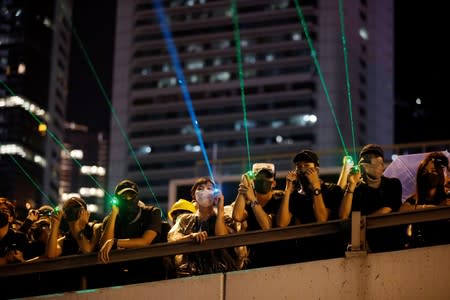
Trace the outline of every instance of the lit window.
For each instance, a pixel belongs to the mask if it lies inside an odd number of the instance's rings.
[[[41,136],[45,136],[47,131],[47,125],[43,123],[40,123],[38,126],[38,132],[39,132]]]
[[[248,54],[244,56],[244,62],[247,63],[253,64],[256,63],[256,56],[253,54]]]
[[[99,212],[99,209],[98,205],[94,204],[87,204],[87,210],[92,213],[96,213]]]
[[[25,64],[21,63],[20,63],[18,67],[18,74],[25,74],[26,70],[26,68]]]
[[[314,125],[317,121],[317,116],[313,114],[300,114],[302,115],[297,115],[290,118],[290,123],[294,125],[301,126],[309,126]]]
[[[66,201],[71,198],[74,197],[75,197],[79,198],[80,196],[80,194],[78,193],[63,193],[61,196],[62,201]]]
[[[274,128],[279,128],[283,126],[284,126],[284,121],[278,120],[273,121],[271,123],[271,127]]]
[[[201,151],[201,147],[199,145],[195,145],[187,144],[186,146],[185,144],[185,148],[184,146],[186,152],[199,152]]]
[[[275,58],[275,57],[272,53],[268,53],[270,54],[267,54],[265,60],[266,58],[266,61],[270,62],[274,60]]]
[[[292,33],[292,40],[296,41],[300,41],[302,38],[301,34],[297,32],[293,32],[295,33]]]
[[[219,81],[223,82],[224,81],[228,81],[230,78],[231,77],[230,72],[218,72],[220,73],[216,73],[211,76],[210,81],[213,82]]]
[[[151,153],[152,151],[152,150],[151,146],[147,145],[145,145],[140,147],[136,150],[136,154],[139,155],[146,155]]]
[[[81,173],[83,174],[90,175],[94,175],[103,176],[107,173],[106,172],[105,168],[97,166],[93,165],[95,166],[82,166],[81,169]]]
[[[283,141],[283,137],[279,135],[278,136],[277,135],[275,139],[277,143],[282,143]]]
[[[70,156],[73,158],[78,159],[82,159],[83,157],[83,151],[81,150],[73,150],[71,151],[70,152]]]
[[[368,40],[369,39],[369,35],[367,29],[363,27],[359,29],[359,33],[360,37],[364,40]]]
[[[187,62],[187,66],[186,66],[188,70],[192,70],[201,69],[204,67],[204,63],[203,60],[191,60]]]
[[[91,188],[83,187],[79,189],[79,194],[83,197],[102,197],[104,196],[104,192],[102,189],[96,188]]]
[[[43,24],[47,27],[51,28],[52,24],[50,19],[46,17],[47,18],[44,18]]]
[[[38,155],[35,155],[34,158],[34,162],[42,166],[43,167],[47,166],[46,165],[46,160],[42,157]]]
[[[234,127],[235,131],[240,131],[244,129],[244,122],[245,121],[241,120],[236,122],[235,123]],[[247,120],[247,128],[255,128],[256,126],[256,122],[254,121]]]

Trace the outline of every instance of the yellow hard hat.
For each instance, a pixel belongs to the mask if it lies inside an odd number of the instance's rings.
[[[196,209],[193,203],[190,201],[183,199],[179,199],[178,201],[173,204],[169,212],[168,211],[168,216],[171,221],[173,221],[172,213],[179,210],[183,210],[188,211],[194,213],[196,212]]]

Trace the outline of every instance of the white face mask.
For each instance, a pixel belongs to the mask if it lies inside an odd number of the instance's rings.
[[[214,200],[214,192],[211,190],[206,189],[204,190],[198,190],[195,192],[195,196],[196,200],[201,207],[208,207],[212,205]]]

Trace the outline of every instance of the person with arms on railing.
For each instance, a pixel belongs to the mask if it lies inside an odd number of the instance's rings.
[[[11,226],[15,218],[15,208],[12,202],[5,198],[0,198],[0,265],[24,262],[24,253],[26,249],[28,241],[26,235],[21,232],[13,230]]]
[[[101,223],[93,224],[89,223],[89,218],[90,214],[87,208],[87,204],[82,198],[76,197],[71,197],[64,203],[62,212],[55,210],[51,216],[50,234],[47,246],[47,254],[48,258],[54,258],[63,255],[84,254],[93,252],[98,250],[100,236],[101,234]],[[64,233],[63,237],[60,236],[60,230],[61,222],[63,217],[67,223],[69,230]]]
[[[108,263],[110,259],[110,253],[112,249],[130,249],[148,246],[166,238],[161,237],[162,223],[161,213],[160,209],[154,206],[146,204],[139,199],[138,194],[138,187],[136,183],[130,180],[126,179],[118,183],[115,188],[112,206],[110,214],[103,219],[103,231],[100,242],[101,249],[98,254],[99,262]],[[161,259],[150,259],[143,261],[137,261],[120,264],[115,264],[110,267],[108,273],[117,274],[113,276],[118,279],[128,280],[128,283],[142,282],[156,278],[159,279],[164,279],[164,271]],[[108,281],[109,284],[114,282]]]
[[[446,179],[446,175],[449,170],[449,162],[447,157],[441,152],[431,152],[419,164],[416,175],[416,192],[407,198],[400,208],[400,211],[408,211],[449,205],[449,203],[445,189]],[[449,219],[443,222],[437,221],[424,223],[412,224],[407,227],[407,236],[408,242],[406,246],[411,247],[448,243],[450,234]]]
[[[238,190],[238,194],[233,204],[232,216],[235,222],[242,224],[245,231],[264,230],[276,227],[276,214],[280,206],[281,200],[284,194],[283,191],[275,190],[276,184],[276,178],[275,165],[272,163],[260,163],[253,164],[252,171],[242,175]],[[278,263],[282,257],[279,250],[282,243],[274,243],[256,244],[248,246],[248,258],[246,263],[248,268],[253,268],[274,265]]]
[[[219,236],[228,234],[233,231],[225,224],[224,207],[224,198],[221,192],[215,188],[214,182],[209,177],[200,177],[194,184],[191,189],[191,195],[198,205],[198,210],[193,214],[184,214],[180,216],[168,234],[168,241],[171,242],[187,240],[191,240],[197,243],[202,243],[206,241],[209,236]],[[194,253],[176,255],[175,260],[176,276],[181,277],[231,271],[236,270],[235,262],[228,249],[221,249]]]
[[[331,219],[337,219],[338,215],[338,209],[343,195],[340,186],[334,183],[326,182],[320,178],[319,171],[320,165],[318,156],[315,152],[306,149],[301,151],[294,156],[293,161],[295,165],[295,170],[289,171],[286,177],[286,183],[284,196],[279,210],[277,214],[277,222],[280,227],[285,227],[289,225],[319,222],[325,222]],[[295,246],[290,249],[291,256],[297,261],[340,256],[343,253],[340,246],[341,242],[339,237],[335,236],[329,236],[325,238],[321,237],[306,238],[296,241]]]
[[[402,195],[402,184],[398,178],[387,178],[383,174],[385,168],[384,161],[384,151],[379,145],[373,144],[367,144],[361,150],[359,156],[359,168],[349,173],[347,186],[345,190],[343,200],[339,212],[340,219],[348,219],[352,211],[360,211],[362,216],[384,214],[398,211],[402,203],[401,199]],[[390,233],[383,229],[379,229],[368,233],[367,239],[372,251],[383,251],[398,247],[398,233],[396,229]]]

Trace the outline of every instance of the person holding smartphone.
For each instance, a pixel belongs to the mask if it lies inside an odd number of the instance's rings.
[[[288,172],[286,179],[286,185],[284,198],[277,216],[277,222],[280,227],[288,226],[294,220],[295,224],[303,224],[317,222],[325,222],[331,219],[337,219],[340,205],[343,196],[343,192],[340,186],[336,184],[325,182],[320,178],[319,173],[320,168],[318,155],[314,152],[310,150],[303,150],[294,157],[293,162],[295,165],[295,170]]]
[[[198,205],[198,210],[194,213],[181,215],[177,218],[176,222],[168,234],[168,242],[172,242],[184,240],[191,240],[196,243],[202,243],[206,241],[209,236],[226,235],[233,231],[225,224],[224,209],[224,198],[221,192],[215,186],[214,182],[208,177],[200,177],[194,184],[191,189],[191,197]],[[175,273],[177,277],[181,277],[231,271],[236,270],[236,265],[228,249],[213,250],[195,253],[182,254],[175,256]]]

